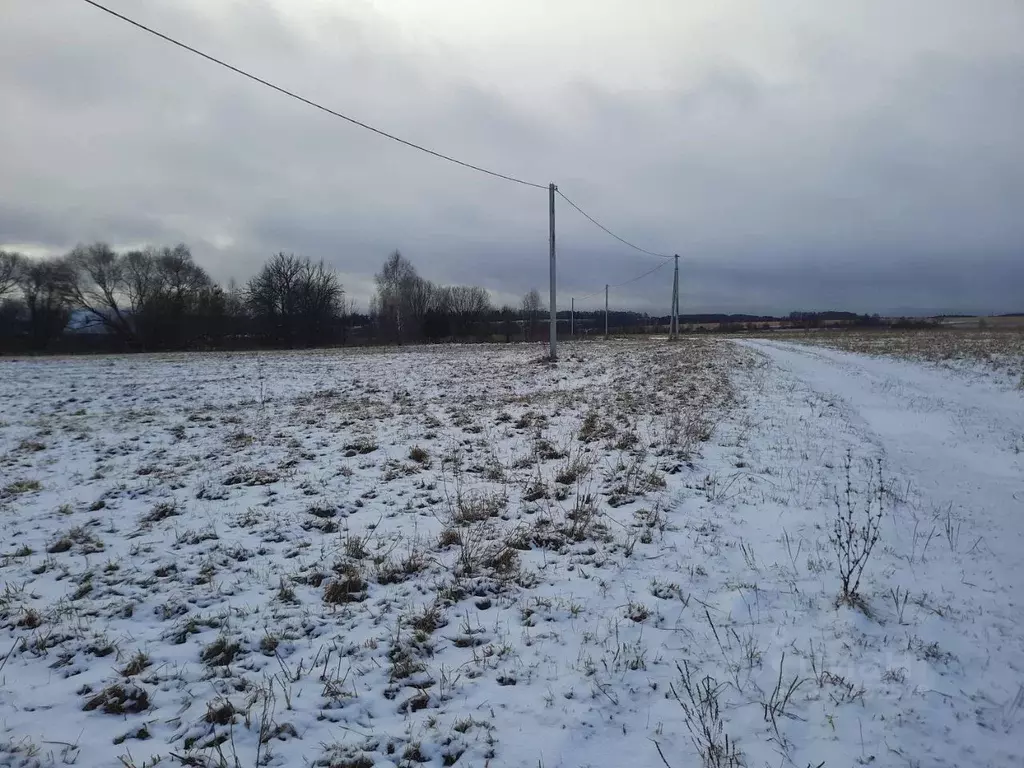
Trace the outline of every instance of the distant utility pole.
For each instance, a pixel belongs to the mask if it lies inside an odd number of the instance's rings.
[[[570,336],[574,338],[574,297],[571,298],[570,323]]]
[[[549,355],[552,362],[557,361],[557,312],[556,281],[556,246],[555,223],[555,193],[557,189],[555,183],[549,183],[549,219],[550,241],[550,326]]]
[[[609,287],[606,283],[605,292],[605,339],[607,339],[609,333],[608,310],[609,302],[608,297]]]
[[[672,314],[670,330],[670,338],[677,339],[679,334],[679,287],[678,283],[679,277],[679,257],[676,253],[674,257],[675,260],[672,299]]]

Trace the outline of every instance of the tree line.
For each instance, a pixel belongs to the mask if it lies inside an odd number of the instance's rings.
[[[504,336],[506,341],[521,338],[537,338],[542,312],[540,294],[535,288],[526,294],[517,309],[507,305],[500,308],[493,306],[488,292],[480,287],[463,285],[443,286],[421,277],[410,261],[397,250],[388,257],[375,277],[376,291],[370,302],[370,315],[382,341],[401,343],[424,341],[430,342],[452,339],[487,339]]]
[[[539,291],[529,291],[518,306],[493,307],[488,291],[476,286],[443,286],[421,277],[410,261],[396,251],[388,257],[375,277],[376,291],[365,314],[357,312],[335,270],[324,262],[282,252],[272,256],[246,284],[221,286],[193,258],[188,246],[152,247],[117,252],[104,242],[78,246],[62,257],[30,258],[16,252],[0,250],[0,349],[7,351],[97,349],[139,351],[232,348],[259,346],[290,348],[355,343],[406,343],[499,338],[509,341],[538,337],[542,309]]]
[[[273,254],[245,284],[219,285],[194,258],[185,244],[118,251],[103,243],[80,245],[62,257],[33,258],[0,249],[0,352],[49,351],[149,351],[264,347],[287,348],[376,343],[426,343],[459,340],[494,341],[545,340],[548,314],[538,290],[531,290],[515,305],[494,306],[489,293],[479,286],[441,285],[421,276],[413,264],[397,250],[388,256],[374,277],[375,289],[366,313],[357,311],[335,270],[324,262],[286,253]],[[793,312],[781,322],[791,327],[919,327],[931,321],[892,320],[846,312]],[[781,320],[769,316],[708,314],[680,316],[683,327],[696,331],[711,323],[720,332],[767,329],[769,321]],[[607,319],[612,333],[643,334],[665,332],[670,318],[613,309]],[[603,335],[605,317],[601,310],[576,312],[573,328],[577,336]],[[560,335],[569,334],[569,312],[558,312]]]

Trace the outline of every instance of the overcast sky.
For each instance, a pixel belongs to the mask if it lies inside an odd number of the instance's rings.
[[[346,114],[462,159],[543,184],[554,182],[575,202],[621,235],[651,250],[682,254],[682,310],[772,312],[828,308],[879,311],[1024,311],[1024,5],[1016,0],[837,1],[610,0],[104,0],[116,10]],[[547,193],[454,167],[308,108],[153,38],[77,0],[0,0],[0,245],[37,255],[64,252],[79,241],[105,240],[117,247],[185,242],[216,279],[244,281],[275,251],[291,251],[333,263],[364,310],[374,274],[387,253],[398,247],[425,276],[439,282],[482,284],[500,304],[547,283]],[[560,304],[642,273],[658,262],[621,246],[560,202],[558,216]],[[612,292],[612,306],[668,312],[670,267]]]

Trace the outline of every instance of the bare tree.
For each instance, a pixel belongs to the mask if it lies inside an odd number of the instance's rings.
[[[5,298],[8,293],[13,293],[18,287],[25,258],[22,254],[15,252],[0,250],[0,336],[7,337],[14,337],[18,335],[22,317],[24,313],[22,302],[14,299]]]
[[[139,262],[139,274],[149,276],[149,290],[132,304],[132,318],[138,337],[146,348],[178,348],[189,343],[195,338],[208,336],[215,317],[223,315],[223,293],[214,284],[204,269],[193,261],[190,251],[184,244],[169,248],[147,249],[140,258],[127,253],[122,259],[122,277],[127,284],[132,273],[128,266],[129,258],[136,258]]]
[[[371,311],[384,337],[401,343],[420,337],[434,341],[446,338],[470,335],[492,308],[489,295],[483,288],[472,286],[439,286],[419,276],[412,264],[396,250],[388,257],[375,277],[377,290],[371,301]]]
[[[490,299],[485,289],[474,286],[453,286],[449,289],[450,301],[449,309],[456,323],[456,335],[466,336],[471,334],[474,324],[478,323],[491,308]]]
[[[193,261],[190,251],[183,243],[171,248],[163,248],[156,252],[155,257],[156,268],[159,279],[159,290],[165,300],[177,307],[184,307],[197,295],[211,286],[212,282],[204,269]]]
[[[249,283],[246,293],[247,304],[267,337],[290,346],[298,343],[309,346],[329,341],[335,328],[339,325],[344,303],[344,290],[335,272],[325,265],[323,261],[315,263],[292,254],[279,253],[269,261]]]
[[[296,317],[298,313],[298,284],[303,267],[302,260],[292,254],[282,253],[278,254],[265,264],[261,271],[249,281],[246,292],[247,303],[264,334],[278,342],[291,345],[294,341]]]
[[[197,319],[199,311],[208,314],[218,302],[218,290],[204,269],[194,262],[187,246],[180,244],[173,247],[151,248],[119,255],[105,243],[77,246],[67,258],[74,271],[70,292],[74,304],[83,310],[92,322],[103,326],[134,348],[176,348],[188,343],[191,336],[206,334]]]
[[[40,347],[64,330],[68,317],[74,312],[77,331],[91,324],[108,333],[77,338],[113,349],[126,347],[135,350],[181,348],[221,344],[227,336],[237,343],[253,338],[287,346],[346,341],[350,325],[358,320],[336,273],[328,265],[291,254],[277,253],[241,290],[232,281],[225,290],[215,284],[184,244],[116,252],[109,244],[101,242],[77,245],[65,259],[40,262],[0,250],[0,327],[3,345],[17,348],[30,339]],[[438,340],[488,334],[496,317],[486,290],[473,286],[440,286],[418,275],[411,262],[396,251],[387,258],[375,278],[377,290],[370,303],[372,317],[365,318],[381,327],[385,337],[402,343],[422,338]],[[21,290],[10,299],[12,286]]]
[[[396,250],[385,261],[380,271],[375,276],[377,290],[374,303],[380,325],[385,337],[389,337],[400,343],[408,339],[410,328],[410,315],[412,308],[412,295],[416,289],[419,278],[413,265]]]
[[[447,301],[447,297],[445,289],[438,287],[428,280],[417,276],[407,281],[405,288],[405,302],[407,306],[406,315],[407,313],[409,335],[418,335],[424,333],[424,324],[429,312],[438,312]]]
[[[20,272],[26,258],[21,254],[16,252],[0,250],[0,300],[9,292],[12,292],[18,285]]]
[[[74,269],[63,259],[53,258],[37,260],[26,260],[18,272],[18,278],[28,315],[28,330],[34,349],[45,349],[53,339],[59,336],[67,325],[70,314],[70,302],[71,288],[74,278]]]
[[[342,314],[344,299],[344,290],[335,272],[326,266],[322,260],[314,264],[306,258],[299,276],[297,307],[305,346],[310,346],[330,340]]]
[[[535,331],[539,314],[541,310],[541,297],[539,291],[534,288],[524,295],[521,306],[523,315],[523,319],[528,329],[528,338],[532,340],[535,335]]]
[[[70,292],[74,304],[83,310],[92,322],[103,326],[135,346],[139,341],[132,322],[132,308],[127,305],[124,287],[124,263],[107,243],[96,243],[91,245],[77,245],[68,256],[68,261],[75,273]]]
[[[472,286],[453,286],[449,289],[451,298],[450,308],[452,312],[461,316],[470,316],[482,314],[490,309],[490,300],[487,292],[483,288]]]
[[[505,336],[506,343],[511,342],[513,334],[517,333],[516,328],[516,323],[517,313],[515,309],[508,305],[503,305],[499,311],[501,322],[502,331]]]
[[[122,287],[126,296],[129,309],[132,314],[137,315],[158,290],[159,279],[157,274],[156,255],[151,249],[144,251],[132,251],[125,254],[121,257],[121,272]]]
[[[354,316],[357,310],[355,301],[343,293],[339,298],[338,307],[338,312],[340,324],[340,340],[343,345],[348,342],[350,330]]]

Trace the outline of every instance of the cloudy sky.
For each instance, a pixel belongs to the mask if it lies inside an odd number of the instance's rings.
[[[787,312],[796,308],[889,311],[1024,311],[1024,6],[1017,0],[801,0],[502,0],[105,0],[112,8],[346,114],[479,165],[543,184],[554,182],[575,202],[621,235],[651,250],[681,254],[683,311]],[[38,255],[63,252],[79,241],[105,240],[119,247],[184,241],[217,279],[244,281],[274,251],[292,251],[334,264],[364,309],[379,262],[396,247],[436,282],[483,284],[500,303],[547,284],[547,192],[476,174],[403,147],[276,94],[136,30],[78,0],[0,0],[0,246]],[[560,203],[558,210],[560,304],[638,275],[658,262],[628,250]],[[612,292],[612,306],[668,312],[669,268]]]

